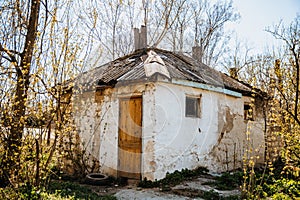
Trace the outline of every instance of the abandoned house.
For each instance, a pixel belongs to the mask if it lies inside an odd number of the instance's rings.
[[[101,172],[108,175],[138,179],[154,180],[163,178],[167,172],[171,172],[185,168],[192,169],[202,166],[214,172],[218,172],[236,169],[242,167],[243,158],[252,156],[259,163],[263,163],[265,150],[264,135],[264,105],[263,100],[258,91],[249,86],[198,61],[199,53],[198,47],[193,47],[193,56],[189,56],[155,48],[144,48],[140,44],[136,44],[137,49],[132,54],[122,57],[82,74],[77,78],[73,91],[73,113],[77,128],[84,148],[95,158],[99,161]]]

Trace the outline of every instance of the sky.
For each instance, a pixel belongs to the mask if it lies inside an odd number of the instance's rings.
[[[263,30],[268,27],[272,27],[277,24],[282,20],[284,24],[290,24],[295,18],[297,14],[300,14],[300,0],[233,0],[233,4],[237,11],[240,13],[241,17],[238,24],[231,24],[229,27],[235,30],[239,39],[243,41],[246,41],[249,46],[259,50],[263,50],[266,44],[271,46],[277,43],[271,35],[271,34]]]

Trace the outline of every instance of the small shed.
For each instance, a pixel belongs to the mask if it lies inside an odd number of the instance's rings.
[[[260,92],[245,83],[213,69],[197,60],[197,48],[192,48],[195,55],[191,57],[156,48],[143,48],[125,56],[81,74],[76,80],[73,91],[73,114],[77,129],[85,149],[95,158],[99,161],[101,172],[111,176],[153,180],[164,178],[166,173],[185,168],[192,169],[203,166],[214,172],[228,171],[242,167],[244,157],[253,157],[256,163],[263,163],[265,150],[264,129],[264,102]]]

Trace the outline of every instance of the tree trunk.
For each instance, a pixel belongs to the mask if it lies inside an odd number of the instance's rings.
[[[4,160],[4,171],[6,171],[5,175],[9,177],[8,171],[14,169],[17,174],[18,166],[22,163],[19,163],[20,149],[21,151],[23,133],[26,122],[26,117],[25,119],[26,111],[26,107],[28,94],[28,90],[30,83],[30,79],[31,63],[36,39],[40,6],[40,0],[31,0],[31,9],[29,21],[27,25],[27,33],[24,42],[24,47],[23,51],[20,56],[20,64],[15,65],[17,77],[15,95],[14,95],[12,111],[12,117],[10,121],[11,125],[11,129],[7,139],[7,147],[6,147],[8,151]],[[8,177],[5,178],[8,180]]]

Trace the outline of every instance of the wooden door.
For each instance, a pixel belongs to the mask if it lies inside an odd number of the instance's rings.
[[[118,149],[118,177],[125,177],[135,179],[140,179],[141,173],[141,164],[142,142],[142,97],[132,97],[130,98],[124,98],[120,99],[119,110],[119,126]]]

